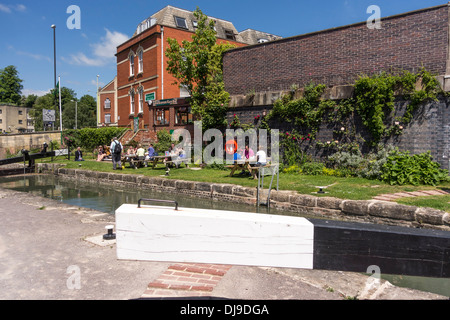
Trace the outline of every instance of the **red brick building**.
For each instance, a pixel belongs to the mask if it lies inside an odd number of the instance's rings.
[[[172,130],[178,128],[193,129],[193,120],[188,101],[188,93],[177,85],[173,85],[175,79],[167,71],[167,59],[164,53],[168,46],[167,38],[177,39],[179,43],[184,40],[190,40],[196,29],[196,22],[193,12],[168,6],[139,24],[133,36],[127,41],[117,47],[117,77],[99,91],[99,126],[115,126],[132,128],[135,133],[140,129],[148,133],[147,136],[154,140],[157,131],[161,129]],[[248,29],[239,34],[231,22],[216,18],[207,17],[215,21],[218,42],[228,42],[240,47],[257,42],[268,41],[281,38],[276,36]]]
[[[447,82],[450,74],[450,48],[449,44],[450,8],[448,4],[442,5],[388,17],[381,19],[381,29],[370,29],[365,22],[295,36],[257,45],[229,50],[224,56],[224,80],[226,90],[232,95],[244,95],[249,92],[264,93],[290,90],[292,84],[302,88],[311,81],[332,86],[352,84],[359,75],[365,74],[369,75],[383,71],[389,72],[402,70],[417,71],[424,67],[429,71],[438,75],[441,82]]]

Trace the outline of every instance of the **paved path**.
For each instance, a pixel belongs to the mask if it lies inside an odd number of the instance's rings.
[[[426,191],[408,192],[403,192],[391,194],[385,194],[379,195],[373,198],[374,200],[389,201],[394,201],[401,198],[421,197],[430,196],[448,195],[449,193],[445,191],[441,190],[424,190]]]
[[[0,300],[107,300],[187,298],[269,300],[340,300],[356,296],[360,299],[446,299],[446,297],[420,291],[395,287],[386,282],[375,288],[368,282],[370,278],[358,273],[240,266],[134,261],[117,260],[115,244],[101,239],[106,232],[105,225],[114,224],[114,217],[104,213],[71,206],[52,200],[9,190],[0,189],[0,289]]]

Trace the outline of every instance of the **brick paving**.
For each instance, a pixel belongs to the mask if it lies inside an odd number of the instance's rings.
[[[426,191],[405,192],[401,192],[393,194],[384,194],[377,196],[373,198],[374,200],[387,201],[393,201],[400,198],[411,197],[433,196],[438,195],[448,195],[449,193],[445,191],[441,190],[424,190]]]
[[[149,283],[147,288],[142,296],[143,298],[172,297],[196,297],[209,296],[215,287],[226,273],[232,266],[228,265],[207,264],[189,263],[176,263],[171,266],[155,280]]]

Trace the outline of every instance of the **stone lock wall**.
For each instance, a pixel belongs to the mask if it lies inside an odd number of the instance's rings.
[[[309,195],[304,195],[291,191],[281,191],[271,190],[271,207],[314,218],[337,219],[358,222],[375,223],[406,226],[416,228],[425,228],[446,230],[450,231],[450,214],[439,210],[402,205],[396,203],[374,200],[364,201],[346,200],[330,197],[320,197]],[[170,179],[162,177],[151,177],[139,175],[89,171],[80,169],[67,169],[58,164],[45,164],[38,164],[37,171],[44,173],[51,173],[69,179],[75,179],[85,181],[94,181],[98,183],[125,185],[135,188],[140,188],[160,192],[175,192],[195,197],[234,202],[251,205],[256,205],[257,189],[229,184],[221,184]],[[260,194],[261,199],[267,199],[267,190],[263,190]]]

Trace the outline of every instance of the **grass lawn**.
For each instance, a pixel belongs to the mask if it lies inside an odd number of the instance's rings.
[[[420,197],[414,198],[404,198],[397,200],[398,203],[408,205],[419,207],[428,207],[448,212],[450,212],[450,195],[445,195],[441,196]]]
[[[311,194],[317,196],[326,196],[354,200],[369,200],[378,195],[384,194],[425,190],[431,190],[439,188],[450,189],[450,183],[446,182],[436,187],[430,186],[392,186],[380,181],[363,179],[364,178],[345,178],[326,176],[310,176],[295,174],[290,174],[280,173],[279,182],[279,190],[293,190],[303,194]],[[235,184],[247,187],[256,187],[258,182],[247,176],[239,176],[236,172],[233,177],[230,177],[230,170],[223,170],[204,168],[200,170],[185,169],[184,164],[181,169],[171,169],[169,179],[174,179],[194,181]],[[111,162],[97,162],[94,160],[90,160],[79,162],[56,159],[55,162],[66,164],[66,168],[76,169],[80,168],[90,170],[105,172],[113,172]],[[118,172],[125,174],[137,174],[149,176],[165,176],[165,168],[163,164],[159,164],[154,170],[150,167],[146,168],[135,169],[129,168],[127,164],[125,169]],[[324,195],[315,194],[318,190],[317,186],[330,186],[324,191],[328,192]],[[265,177],[264,182],[265,189],[269,187],[270,181],[270,177]],[[432,197],[427,198],[422,201],[431,203]],[[42,159],[41,162],[50,162],[50,159]],[[432,202],[440,203],[439,197]],[[448,198],[442,202],[450,202]],[[272,187],[276,186],[276,179]]]

